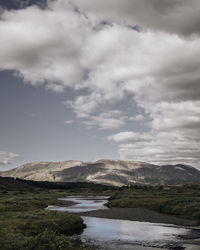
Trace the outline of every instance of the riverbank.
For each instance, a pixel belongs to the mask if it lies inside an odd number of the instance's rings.
[[[109,208],[111,209],[92,211],[83,213],[79,213],[80,216],[84,216],[95,217],[113,219],[127,220],[134,221],[148,222],[155,223],[161,223],[178,225],[183,226],[198,226],[199,222],[195,220],[191,220],[180,218],[174,216],[170,216],[158,213],[147,209],[139,208]]]
[[[158,223],[163,223],[188,226],[200,225],[200,198],[199,194],[200,190],[200,184],[187,184],[183,185],[154,186],[125,186],[118,189],[109,193],[110,197],[105,205],[111,209],[105,212],[101,211],[96,211],[90,212],[85,215],[91,216],[95,216],[104,218],[123,219],[133,220],[140,221],[146,221]],[[69,195],[81,195],[87,196],[91,193],[87,190],[89,192],[78,192],[73,194],[69,192]],[[62,205],[66,206],[75,205],[67,201],[66,205],[63,201],[58,201],[58,205]],[[96,195],[105,195],[105,190],[104,193],[99,192]],[[95,195],[95,193],[91,194]]]
[[[76,213],[80,216],[84,216],[95,217],[113,219],[126,220],[135,221],[146,222],[157,223],[172,224],[182,226],[200,226],[200,224],[198,220],[191,220],[174,216],[170,215],[162,214],[148,209],[136,207],[137,208],[127,208],[109,207],[111,208],[107,209],[102,210],[102,209],[98,210]],[[73,206],[77,204],[77,202],[68,200],[60,199],[54,203],[55,206],[68,207]],[[94,196],[92,200],[95,200]],[[89,199],[87,197],[87,196],[85,198]]]
[[[54,250],[58,249],[79,250],[89,250],[90,248],[86,247],[81,241],[80,237],[77,235],[82,232],[85,227],[85,225],[82,218],[76,214],[64,213],[53,211],[48,211],[44,209],[49,205],[57,202],[58,198],[66,196],[65,192],[58,190],[47,190],[35,188],[28,190],[24,189],[19,191],[10,191],[0,190],[0,240],[1,242],[0,249],[5,250],[14,250],[18,249],[23,250],[23,249],[30,250],[45,250],[49,249]],[[67,205],[71,205],[70,201]],[[17,184],[15,188],[17,189]]]
[[[56,207],[50,209],[58,209],[58,211],[72,211],[82,217],[87,227],[81,235],[82,239],[95,245],[100,249],[120,249],[133,249],[139,249],[143,250],[150,249],[188,249],[197,250],[200,246],[199,237],[200,239],[200,230],[196,221],[179,218],[164,215],[145,209],[135,208],[137,209],[129,208],[118,208],[104,209],[103,204],[107,201],[101,196],[94,197],[88,196],[70,196],[64,199],[76,203],[74,206],[65,206],[62,203],[60,208]],[[85,212],[89,209],[94,209],[93,211]],[[81,213],[78,211],[82,210]]]
[[[200,224],[200,184],[186,184],[185,185],[151,186],[135,186],[123,187],[112,195],[106,205],[110,208],[134,208],[147,209],[158,213],[164,215],[170,215],[171,218],[176,217],[189,220],[194,220]],[[175,222],[178,220],[174,220]],[[154,216],[154,214],[151,215]]]
[[[82,217],[87,226],[81,235],[82,240],[97,247],[97,249],[108,250],[120,249],[139,249],[144,250],[155,249],[187,249],[198,250],[200,246],[199,242],[200,234],[200,230],[197,225],[196,221],[194,221],[173,217],[175,216],[167,216],[145,209],[135,208],[137,209],[129,208],[106,208],[104,205],[109,197],[99,196],[77,195],[79,196],[69,196],[59,200],[60,206],[55,205],[47,207],[50,210],[54,210],[58,211],[75,213]],[[73,203],[72,207],[69,202]],[[185,247],[186,243],[189,246]]]

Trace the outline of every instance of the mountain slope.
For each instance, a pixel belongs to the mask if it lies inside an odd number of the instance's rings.
[[[76,161],[54,162],[34,162],[23,165],[15,169],[5,172],[1,172],[0,176],[4,176],[15,177],[28,180],[45,181],[68,182],[89,182],[105,184],[118,186],[134,184],[170,184],[194,182],[200,182],[200,171],[192,167],[184,165],[172,165],[160,166],[142,162],[119,161],[111,160],[101,160],[94,162],[82,162]]]

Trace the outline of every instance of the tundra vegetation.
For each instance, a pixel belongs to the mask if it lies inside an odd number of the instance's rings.
[[[106,195],[110,196],[107,207],[137,207],[146,208],[157,212],[190,219],[194,219],[200,222],[200,184],[191,184],[167,186],[140,186],[136,185],[132,186],[117,187],[105,186],[97,184],[85,183],[55,183],[26,181],[18,179],[0,177],[0,250],[65,250],[70,250],[74,249],[79,250],[90,249],[93,247],[83,244],[81,241],[79,235],[85,227],[83,221],[79,216],[74,214],[49,211],[45,210],[48,205],[56,204],[59,198],[69,195]]]
[[[185,184],[183,185],[179,185],[157,186],[133,186],[121,187],[114,195],[110,197],[109,201],[106,205],[110,207],[132,208],[137,207],[149,209],[161,213],[171,215],[188,219],[192,219],[200,221],[200,184]]]
[[[82,243],[78,235],[85,227],[82,219],[78,215],[67,213],[62,213],[44,210],[44,208],[51,204],[55,203],[58,198],[61,197],[66,196],[66,191],[53,189],[53,190],[36,187],[22,181],[9,178],[0,178],[0,249],[3,250],[58,250],[70,249],[85,250],[89,248]]]

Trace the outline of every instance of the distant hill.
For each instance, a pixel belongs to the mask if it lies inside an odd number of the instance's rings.
[[[171,165],[159,166],[143,162],[139,162],[107,160],[101,160],[94,162],[67,161],[63,162],[36,162],[28,163],[12,170],[0,173],[0,176],[19,178],[27,180],[61,182],[90,182],[98,184],[111,185],[116,186],[140,184],[150,185],[163,184],[172,184],[187,183],[200,182],[200,171],[193,167],[179,164],[177,165]]]

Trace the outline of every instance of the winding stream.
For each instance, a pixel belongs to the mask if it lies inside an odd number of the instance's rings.
[[[82,216],[83,220],[87,227],[84,231],[81,236],[82,240],[86,241],[90,241],[91,243],[96,244],[102,249],[133,249],[137,250],[154,249],[181,249],[196,250],[200,249],[200,246],[195,245],[187,242],[184,243],[183,240],[180,240],[179,235],[183,236],[189,234],[190,230],[189,228],[167,224],[144,222],[133,221],[125,220],[107,219],[94,217]],[[58,199],[64,201],[70,201],[74,202],[74,205],[67,207],[54,206],[50,206],[46,209],[65,212],[80,213],[91,211],[109,209],[103,205],[107,202],[108,197],[104,196],[95,197],[91,196],[86,197],[76,196],[67,196],[69,197]],[[184,246],[184,248],[180,247]]]

